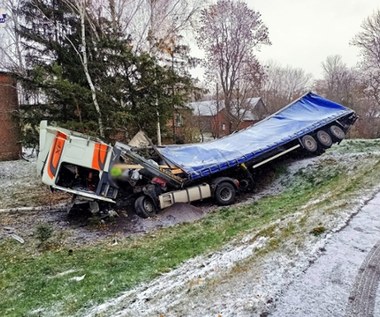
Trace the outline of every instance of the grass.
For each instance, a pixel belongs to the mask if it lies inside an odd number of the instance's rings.
[[[327,229],[323,226],[318,226],[314,228],[309,232],[312,234],[316,236],[323,234],[326,230]]]
[[[380,150],[380,139],[350,139],[346,140],[343,140],[339,146],[334,147],[329,151],[333,151],[339,153],[348,153],[379,152]]]
[[[21,316],[34,309],[41,307],[53,307],[56,302],[62,302],[63,315],[72,315],[89,303],[93,304],[111,297],[126,289],[130,288],[137,284],[151,279],[177,266],[189,258],[217,249],[238,235],[263,225],[292,210],[296,205],[306,201],[308,196],[303,193],[292,191],[278,197],[272,198],[264,198],[254,205],[235,208],[225,208],[201,221],[193,224],[181,225],[139,238],[127,239],[117,246],[101,245],[74,250],[70,256],[67,249],[46,252],[32,256],[24,252],[23,246],[11,241],[4,241],[0,246],[2,257],[0,264],[1,281],[0,288],[3,295],[0,301],[0,311],[9,316]],[[70,276],[54,277],[58,274],[71,269],[77,270],[75,275],[85,275],[84,281],[79,282],[69,281]],[[72,300],[71,294],[75,294],[75,300]],[[289,201],[294,201],[290,206]]]
[[[308,202],[333,193],[336,199],[351,195],[359,188],[374,186],[373,177],[380,174],[380,161],[372,159],[361,159],[350,176],[351,182],[347,182],[347,174],[343,165],[335,164],[308,167],[301,170],[287,183],[287,189],[277,196],[265,197],[251,204],[220,209],[197,222],[159,230],[147,235],[123,239],[118,245],[114,245],[108,240],[98,244],[71,250],[63,246],[42,252],[37,251],[37,241],[30,241],[23,245],[8,239],[0,240],[0,291],[2,295],[0,299],[0,316],[10,316],[79,315],[84,309],[113,297],[122,292],[171,270],[190,258],[216,250],[237,237],[241,237],[250,232],[264,228],[260,235],[275,235],[270,223],[296,211]],[[288,224],[280,238],[292,235],[295,229],[294,224]],[[309,234],[322,234],[326,228],[321,223]],[[280,241],[273,238],[268,248],[277,248]],[[318,208],[318,204],[325,204],[329,202],[322,200],[311,208]],[[77,282],[71,278],[80,276],[85,278]],[[279,173],[285,172],[280,169]]]

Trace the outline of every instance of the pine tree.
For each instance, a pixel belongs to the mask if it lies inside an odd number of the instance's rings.
[[[88,71],[95,90],[100,112],[95,111],[94,102],[91,89],[83,67],[83,51],[80,13],[75,6],[76,1],[40,0],[24,0],[20,14],[23,22],[18,31],[28,52],[26,58],[28,73],[20,76],[23,87],[31,94],[42,94],[41,102],[23,106],[21,114],[25,125],[34,126],[42,119],[53,121],[60,126],[93,135],[99,135],[99,114],[103,125],[106,138],[113,137],[119,133],[131,135],[139,129],[145,129],[149,135],[154,136],[158,113],[163,127],[171,114],[174,104],[180,105],[185,103],[193,86],[189,74],[179,74],[171,67],[162,65],[154,58],[147,53],[135,53],[129,35],[121,33],[117,25],[103,17],[99,17],[86,10],[85,19],[86,52]],[[182,87],[173,91],[172,86]]]

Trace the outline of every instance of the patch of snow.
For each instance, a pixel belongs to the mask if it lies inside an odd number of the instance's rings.
[[[271,315],[275,317],[332,316],[341,317],[346,316],[346,311],[349,296],[360,267],[368,253],[379,240],[380,230],[380,194],[377,194],[374,199],[362,208],[360,213],[346,226],[338,234],[332,235],[324,246],[325,252],[301,275],[296,278],[279,300],[274,311]],[[372,316],[379,316],[379,310]],[[364,298],[366,294],[360,294]]]
[[[127,306],[128,314],[144,316],[140,314],[144,311],[144,315],[150,316],[155,314],[162,309],[170,309],[170,307],[179,303],[186,294],[194,288],[200,287],[209,280],[217,276],[222,272],[230,270],[236,263],[250,257],[256,251],[262,248],[266,245],[268,238],[264,237],[260,237],[249,244],[242,244],[236,243],[227,247],[219,252],[203,257],[197,257],[188,261],[179,268],[163,275],[158,279],[148,284],[141,286],[135,290],[129,291],[116,298],[111,301],[101,305],[88,312],[86,316],[95,316],[100,313],[109,313],[111,309],[116,305],[120,305]],[[114,315],[115,316],[123,316],[124,310]],[[150,307],[143,308],[148,301]],[[160,293],[159,300],[155,300]]]

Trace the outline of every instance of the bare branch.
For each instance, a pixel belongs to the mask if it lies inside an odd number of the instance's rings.
[[[261,44],[270,44],[268,36],[268,30],[261,20],[259,13],[248,8],[244,2],[240,1],[219,0],[216,4],[209,7],[201,12],[200,25],[197,29],[197,38],[198,46],[206,50],[206,61],[205,65],[209,71],[208,73],[213,76],[214,81],[220,82],[223,91],[225,104],[227,112],[231,112],[233,106],[239,107],[237,108],[244,110],[243,104],[247,96],[255,91],[255,87],[259,87],[263,75],[262,68],[255,57],[254,52]],[[214,77],[217,72],[217,79]]]

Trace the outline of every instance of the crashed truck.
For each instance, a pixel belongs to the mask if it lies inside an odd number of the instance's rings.
[[[294,151],[302,151],[317,155],[322,153],[333,144],[340,142],[357,119],[355,111],[310,92],[263,120],[245,129],[222,138],[205,143],[152,147],[154,155],[145,156],[137,148],[118,142],[112,146],[96,138],[61,128],[47,125],[46,120],[40,123],[40,146],[37,168],[43,182],[55,190],[63,191],[73,195],[73,205],[87,203],[92,210],[107,209],[122,201],[128,201],[133,205],[137,215],[144,218],[153,216],[160,210],[180,202],[185,203],[212,198],[218,205],[229,205],[234,203],[236,195],[242,192],[251,190],[255,181],[254,170],[269,162]]]

